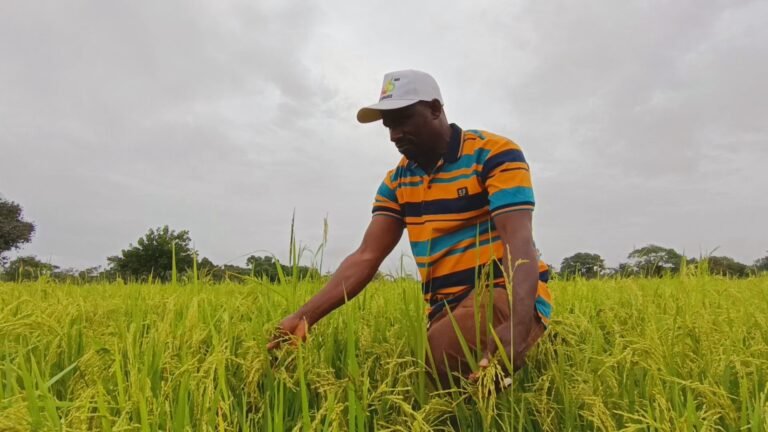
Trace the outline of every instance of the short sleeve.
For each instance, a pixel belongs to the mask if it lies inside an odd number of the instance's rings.
[[[501,139],[489,145],[489,152],[483,164],[481,176],[489,196],[489,209],[492,217],[508,211],[523,210],[533,210],[535,203],[529,167],[519,146],[513,142],[505,139]]]
[[[388,173],[379,187],[376,194],[372,212],[374,216],[379,215],[391,216],[403,220],[402,210],[398,201],[393,181],[393,177],[394,169]]]

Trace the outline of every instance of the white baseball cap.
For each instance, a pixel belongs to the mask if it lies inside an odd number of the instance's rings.
[[[379,102],[359,110],[357,114],[357,120],[361,123],[369,123],[382,119],[381,111],[398,109],[422,101],[431,101],[436,99],[443,103],[442,97],[437,83],[434,78],[425,72],[414,70],[404,70],[387,73],[384,77]]]

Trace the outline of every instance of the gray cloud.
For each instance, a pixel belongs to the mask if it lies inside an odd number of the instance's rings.
[[[296,210],[299,236],[308,246],[319,244],[324,216],[330,217],[331,235],[327,261],[333,267],[357,244],[369,218],[371,198],[383,175],[399,159],[381,125],[363,126],[354,123],[355,109],[374,100],[384,71],[412,67],[433,72],[443,88],[449,118],[466,127],[489,129],[519,141],[532,165],[537,196],[536,237],[546,259],[557,264],[567,254],[590,249],[617,263],[634,246],[656,241],[695,254],[721,245],[720,251],[748,262],[764,254],[768,241],[762,222],[768,215],[768,203],[763,199],[768,159],[766,61],[768,6],[763,2],[602,2],[588,6],[567,2],[526,2],[510,4],[488,0],[449,9],[441,2],[330,5],[293,2],[5,2],[0,8],[0,191],[23,204],[28,216],[39,224],[38,236],[23,252],[40,254],[64,265],[96,265],[150,228],[163,223],[190,230],[199,250],[219,263],[253,250],[267,249],[285,257],[291,213]],[[397,267],[395,255],[387,268]]]

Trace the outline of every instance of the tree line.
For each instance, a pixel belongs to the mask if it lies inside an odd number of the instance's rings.
[[[689,268],[693,268],[710,274],[735,278],[743,278],[762,273],[768,272],[768,256],[757,259],[750,265],[742,263],[730,257],[711,254],[699,258],[687,257],[674,249],[652,244],[632,250],[627,257],[628,261],[620,263],[617,267],[607,267],[603,259],[599,254],[586,252],[578,252],[562,260],[558,273],[561,278],[567,279],[577,277],[589,279],[601,277],[619,276],[624,277],[659,277],[679,274]]]
[[[251,255],[246,258],[244,266],[227,263],[217,265],[193,249],[189,231],[175,231],[166,226],[151,229],[143,236],[118,254],[107,258],[107,266],[82,269],[63,269],[53,263],[45,262],[34,256],[20,256],[10,261],[6,254],[31,241],[36,228],[35,224],[24,219],[20,204],[0,198],[0,280],[10,281],[35,280],[43,276],[61,280],[92,281],[96,280],[153,281],[171,282],[177,276],[184,278],[195,278],[217,282],[228,280],[242,281],[254,278],[275,282],[291,277],[303,278],[320,276],[320,271],[313,266],[301,266],[292,233],[290,258],[286,266],[270,255],[259,256]],[[740,278],[768,271],[768,256],[757,259],[752,265],[743,264],[730,257],[713,255],[702,258],[689,258],[674,250],[657,245],[648,245],[629,252],[628,260],[615,267],[607,267],[602,257],[596,253],[578,252],[564,259],[555,273],[561,278],[634,277],[657,277],[678,273],[694,266],[715,275]]]
[[[100,266],[83,269],[63,268],[34,256],[19,256],[11,260],[6,253],[20,248],[31,240],[36,228],[35,224],[24,219],[21,206],[17,203],[0,198],[0,280],[13,281],[36,280],[42,276],[58,280],[99,281],[105,280],[142,281],[156,281],[167,282],[173,280],[174,274],[181,278],[196,278],[216,282],[229,281],[243,281],[255,278],[272,282],[291,277],[305,278],[319,276],[319,271],[312,267],[298,265],[299,255],[292,253],[287,266],[271,255],[260,256],[251,255],[246,258],[243,266],[230,263],[214,264],[208,257],[203,257],[193,248],[189,232],[185,230],[175,231],[166,226],[150,228],[146,234],[118,254],[107,258],[107,267]]]

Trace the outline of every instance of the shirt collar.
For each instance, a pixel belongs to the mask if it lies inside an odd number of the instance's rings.
[[[454,123],[450,123],[451,130],[451,134],[446,154],[443,158],[446,163],[456,162],[459,158],[461,154],[463,139],[463,132],[461,128]]]
[[[459,126],[452,122],[450,125],[451,130],[451,134],[446,152],[446,153],[442,159],[446,163],[452,163],[457,161],[461,155],[463,140],[463,131]],[[406,167],[414,168],[418,166],[415,161],[408,161]]]

